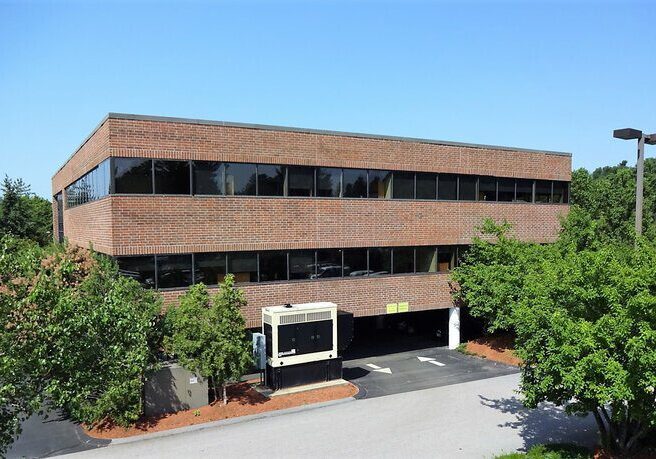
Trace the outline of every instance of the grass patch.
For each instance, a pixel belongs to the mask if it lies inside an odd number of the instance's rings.
[[[553,444],[551,445],[536,445],[530,448],[526,453],[518,452],[503,454],[496,456],[495,459],[589,459],[593,457],[593,454],[586,448],[570,444]]]
[[[472,356],[480,357],[482,358],[486,358],[485,356],[479,355],[475,353],[470,351],[467,347],[467,343],[461,343],[456,347],[456,351],[457,351],[465,355]]]

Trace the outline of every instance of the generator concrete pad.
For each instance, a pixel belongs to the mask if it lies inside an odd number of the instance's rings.
[[[342,385],[349,384],[349,382],[343,379],[336,379],[334,380],[322,382],[299,386],[292,387],[281,389],[273,392],[268,396],[273,397],[307,391],[317,389]]]

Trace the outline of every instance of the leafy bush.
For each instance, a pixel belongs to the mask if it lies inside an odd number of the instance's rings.
[[[8,445],[21,419],[39,409],[45,399],[62,408],[76,421],[92,423],[108,418],[122,426],[134,421],[142,414],[142,383],[145,372],[155,364],[155,353],[158,348],[158,328],[161,300],[156,293],[142,288],[136,281],[120,275],[114,262],[109,258],[78,247],[55,245],[43,249],[32,243],[4,236],[0,241],[0,314],[3,326],[0,330],[0,426],[1,444]]]
[[[525,453],[521,453],[517,452],[499,455],[494,459],[588,459],[593,457],[590,451],[585,448],[576,445],[566,444],[555,444],[551,445],[536,445],[532,447]]]

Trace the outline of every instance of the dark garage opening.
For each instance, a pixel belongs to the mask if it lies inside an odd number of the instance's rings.
[[[352,343],[344,352],[344,359],[348,360],[442,346],[446,346],[448,342],[448,309],[433,310],[354,318],[354,337]]]

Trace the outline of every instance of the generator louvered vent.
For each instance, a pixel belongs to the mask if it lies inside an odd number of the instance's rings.
[[[313,312],[307,313],[307,321],[312,321],[327,320],[331,319],[331,312],[329,311],[321,311],[319,312]]]
[[[301,323],[306,321],[306,314],[304,313],[296,313],[298,314],[282,315],[280,318],[280,323],[281,325],[288,324]]]
[[[264,323],[271,325],[272,323],[272,319],[270,315],[265,314],[264,313],[263,318]]]

